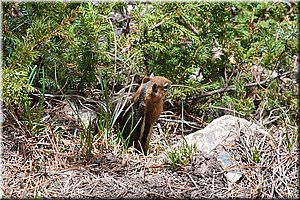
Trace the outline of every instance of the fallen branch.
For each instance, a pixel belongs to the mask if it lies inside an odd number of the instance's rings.
[[[199,99],[221,93],[230,91],[234,91],[236,90],[236,86],[232,85],[231,86],[227,86],[223,88],[211,91],[203,94],[199,94],[191,97],[188,97],[187,96],[186,101],[191,100]],[[289,71],[282,74],[280,74],[276,76],[272,77],[272,79],[268,79],[264,80],[265,81],[251,83],[245,84],[245,87],[249,87],[260,86],[277,78],[281,78],[286,76],[287,75],[294,73],[294,71]]]

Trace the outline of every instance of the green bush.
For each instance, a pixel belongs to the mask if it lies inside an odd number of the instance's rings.
[[[46,92],[66,94],[97,87],[100,81],[99,77],[105,79],[109,88],[114,88],[115,85],[127,85],[132,77],[148,75],[152,72],[158,75],[166,76],[175,84],[180,84],[184,87],[174,87],[172,98],[190,97],[194,95],[234,85],[234,90],[216,94],[200,100],[203,110],[199,109],[199,104],[191,106],[197,114],[201,115],[208,110],[210,105],[214,105],[232,109],[248,116],[252,115],[257,107],[249,96],[253,88],[244,85],[255,82],[253,69],[257,68],[265,70],[258,78],[264,79],[273,72],[280,74],[294,70],[294,57],[297,51],[297,20],[298,8],[295,3],[284,2],[248,3],[206,3],[200,2],[194,3],[126,3],[120,2],[95,4],[91,3],[15,3],[5,2],[3,6],[3,79],[3,98],[5,103],[18,103],[35,89],[41,89],[41,68],[45,69]],[[295,100],[296,96],[296,89],[287,85],[283,86],[281,81],[277,78],[264,84],[265,90],[257,86],[256,95],[260,96],[259,102],[267,102],[270,111],[279,105],[285,107],[289,104],[293,104],[292,110],[296,112]],[[36,76],[29,82],[29,75],[37,68]],[[280,96],[273,94],[280,91]],[[273,99],[277,105],[271,103]]]

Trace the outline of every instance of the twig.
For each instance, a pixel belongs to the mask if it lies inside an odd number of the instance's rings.
[[[158,119],[161,120],[169,122],[182,123],[189,125],[197,125],[199,124],[194,122],[183,120],[176,120],[172,119],[162,118],[162,116]]]
[[[190,97],[187,97],[185,101],[191,100],[198,99],[214,95],[215,94],[231,91],[235,91],[236,90],[236,86],[232,85],[223,88],[211,91],[204,94],[201,94]],[[294,73],[293,71],[289,71],[287,72],[276,76],[271,79],[267,79],[263,81],[259,82],[257,82],[245,84],[245,87],[252,87],[262,85],[275,79],[281,77],[283,77],[289,74]]]
[[[235,117],[235,114],[238,114],[242,116],[245,116],[245,114],[243,114],[234,110],[222,107],[216,106],[211,106],[211,108],[213,108],[227,111],[233,113]]]
[[[150,30],[154,29],[158,27],[162,24],[170,19],[170,17],[167,17],[160,22],[152,26],[149,30]]]
[[[264,9],[257,21],[257,23],[261,21],[261,20],[265,14],[266,13],[273,7],[276,2],[272,2],[272,4],[266,9]]]
[[[195,187],[198,187],[197,183],[196,183],[189,173],[187,173],[188,177],[190,178],[193,183]]]
[[[24,134],[25,132],[26,137],[31,137],[31,134],[23,128],[24,126],[20,121],[16,115],[15,111],[12,110],[14,109],[9,108],[9,112],[12,117],[13,117],[15,121],[18,125],[19,127],[23,132]]]
[[[235,86],[229,86],[224,88],[223,88],[208,92],[204,94],[200,94],[195,96],[186,98],[186,100],[191,100],[198,99],[214,95],[214,94],[221,93],[229,91],[233,91],[236,90]]]

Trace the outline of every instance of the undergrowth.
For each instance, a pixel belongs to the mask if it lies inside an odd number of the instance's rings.
[[[207,124],[216,118],[225,114],[230,114],[253,120],[270,129],[274,127],[284,129],[283,142],[287,151],[292,152],[297,143],[297,133],[292,129],[300,123],[297,108],[297,67],[298,63],[297,46],[297,24],[298,8],[297,3],[289,2],[235,3],[229,2],[207,3],[203,2],[183,3],[140,3],[126,2],[94,3],[90,2],[76,3],[50,3],[3,2],[3,42],[2,94],[4,107],[13,121],[12,129],[21,131],[28,140],[34,140],[41,137],[41,146],[44,140],[54,148],[56,153],[69,153],[65,159],[84,162],[93,162],[94,157],[110,150],[127,153],[128,145],[122,138],[122,128],[115,126],[128,98],[141,78],[153,72],[157,75],[166,76],[173,84],[165,107],[181,120],[181,136],[186,128],[183,121],[187,119],[196,119]],[[176,149],[170,147],[162,148],[171,166],[176,168],[190,163],[195,152],[193,148],[186,144]],[[248,143],[245,152],[247,162],[259,164],[264,162],[263,153],[255,143]],[[86,119],[82,110],[89,110],[92,114]],[[40,160],[48,159],[45,152]],[[51,150],[48,155],[55,155]]]

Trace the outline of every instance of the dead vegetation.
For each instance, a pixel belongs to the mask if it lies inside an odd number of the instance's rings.
[[[292,126],[280,127],[275,125],[268,129],[268,134],[255,134],[251,137],[240,137],[238,145],[225,148],[235,155],[237,162],[234,167],[242,170],[243,176],[237,183],[229,184],[223,174],[230,169],[223,170],[215,157],[206,157],[199,151],[193,155],[192,161],[186,165],[172,166],[167,154],[167,149],[177,142],[181,136],[174,133],[181,132],[178,123],[166,120],[159,120],[155,129],[156,134],[152,141],[153,153],[146,157],[127,151],[120,145],[111,145],[102,141],[94,144],[93,156],[89,161],[85,158],[81,149],[79,133],[83,129],[77,124],[75,119],[65,114],[63,110],[64,106],[62,102],[52,101],[50,97],[42,117],[42,134],[30,135],[26,134],[24,125],[21,121],[22,111],[16,109],[4,108],[5,123],[3,123],[2,146],[3,163],[2,168],[3,183],[2,188],[4,197],[11,198],[64,197],[79,198],[165,198],[219,198],[240,197],[255,198],[259,197],[268,198],[299,198],[298,171],[298,153],[296,128]]]

